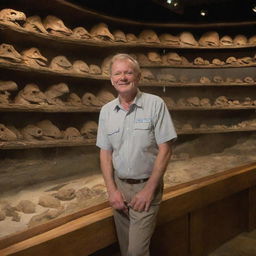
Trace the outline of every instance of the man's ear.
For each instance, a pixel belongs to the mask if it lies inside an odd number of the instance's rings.
[[[114,84],[112,80],[112,78],[110,78],[111,83],[114,87]]]

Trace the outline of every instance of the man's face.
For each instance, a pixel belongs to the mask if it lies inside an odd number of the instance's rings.
[[[116,60],[113,64],[112,66],[111,79],[112,84],[120,95],[121,94],[133,93],[137,87],[140,78],[140,74],[135,70],[132,61],[128,59],[123,59],[125,60]]]

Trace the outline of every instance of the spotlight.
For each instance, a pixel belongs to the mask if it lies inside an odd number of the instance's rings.
[[[206,9],[202,9],[200,12],[200,15],[203,16],[207,16],[208,13]]]
[[[169,4],[173,3],[172,2],[172,0],[167,0],[166,2]]]
[[[255,4],[252,8],[252,11],[256,13],[256,6]]]

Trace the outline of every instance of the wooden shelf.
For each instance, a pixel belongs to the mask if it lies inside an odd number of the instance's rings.
[[[45,67],[37,68],[35,68],[25,65],[26,64],[7,62],[0,62],[0,68],[11,70],[26,72],[35,72],[41,74],[57,76],[61,76],[74,78],[89,79],[108,81],[110,80],[108,76],[104,75],[97,75],[86,73],[83,74],[79,73],[75,73],[71,71],[73,70],[68,71],[62,70],[64,71],[55,71]],[[139,86],[146,87],[207,87],[205,86],[212,87],[220,87],[224,86],[227,87],[238,86],[242,86],[251,87],[256,86],[256,83],[244,83],[246,82],[238,83],[228,83],[224,82],[218,83],[207,83],[203,84],[198,82],[189,82],[185,83],[177,82],[169,82],[149,81],[141,80]]]
[[[22,37],[26,36],[28,38],[36,41],[41,40],[53,41],[64,44],[70,44],[76,46],[82,46],[101,47],[110,48],[108,47],[123,48],[153,48],[184,49],[196,49],[209,50],[214,49],[212,50],[221,49],[234,49],[255,48],[256,44],[251,45],[251,44],[235,46],[234,45],[228,46],[211,47],[195,46],[182,46],[170,45],[162,43],[147,43],[138,41],[136,42],[121,42],[101,41],[89,39],[78,39],[71,36],[56,36],[56,35],[40,33],[36,32],[28,31],[22,27],[15,26],[9,25],[2,23],[0,23],[0,29],[3,34],[6,30],[8,33],[13,32],[14,36],[18,37]]]
[[[0,142],[0,149],[4,150],[7,149],[21,149],[40,148],[61,147],[71,147],[84,146],[88,146],[95,145],[95,139],[86,139],[79,141],[73,141],[61,139],[57,140],[47,141],[46,140],[42,141],[24,141],[26,140],[4,142]]]
[[[208,129],[203,129],[195,128],[191,130],[179,130],[177,131],[178,135],[193,134],[204,134],[221,133],[239,132],[247,132],[256,131],[256,127],[252,127],[254,128],[236,128],[238,129],[233,128],[217,129],[210,128]]]
[[[65,105],[67,106],[53,105],[38,105],[34,104],[26,105],[13,104],[9,103],[11,104],[0,104],[0,112],[6,111],[11,112],[47,112],[51,113],[60,112],[99,112],[101,108],[99,107],[87,107],[82,105],[80,106],[71,106]]]
[[[221,65],[210,64],[208,65],[196,65],[192,63],[188,64],[175,64],[171,65],[165,64],[141,64],[139,65],[143,68],[180,68],[199,69],[211,69],[236,68],[256,67],[256,63],[245,64],[241,65],[236,64],[236,65],[227,64]]]

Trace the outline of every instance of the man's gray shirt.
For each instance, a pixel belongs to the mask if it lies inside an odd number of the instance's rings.
[[[124,178],[141,179],[149,177],[152,171],[155,159],[158,152],[158,145],[176,138],[177,137],[170,114],[163,100],[158,96],[138,91],[137,95],[132,104],[129,111],[123,109],[118,98],[117,98],[103,106],[100,113],[96,145],[102,149],[112,151],[113,166],[119,178]]]

